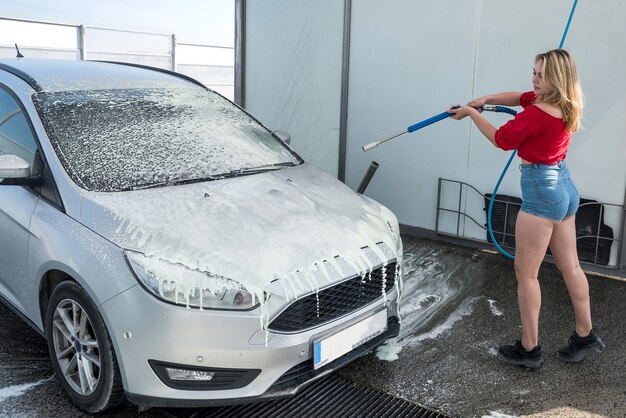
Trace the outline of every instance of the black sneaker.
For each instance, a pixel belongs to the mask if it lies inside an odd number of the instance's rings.
[[[597,335],[593,329],[587,337],[581,337],[575,332],[569,339],[568,346],[561,348],[557,353],[557,358],[563,361],[570,362],[578,362],[595,353],[604,352],[606,345]]]
[[[544,357],[540,346],[538,345],[530,351],[525,350],[519,339],[514,345],[503,345],[499,347],[498,354],[498,358],[505,363],[518,366],[525,366],[531,368],[540,368],[544,363]]]

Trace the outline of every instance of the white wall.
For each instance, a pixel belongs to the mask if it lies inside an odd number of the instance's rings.
[[[558,47],[573,4],[573,0],[535,1],[482,0],[478,1],[449,0],[436,2],[404,0],[385,4],[375,0],[353,1],[347,157],[347,184],[356,188],[370,160],[375,160],[381,164],[367,191],[368,195],[390,207],[403,224],[435,230],[438,177],[468,182],[482,193],[491,193],[510,155],[493,147],[469,121],[445,120],[419,131],[399,137],[367,153],[360,151],[364,144],[400,131],[412,124],[444,111],[451,103],[464,103],[474,97],[497,91],[525,91],[531,89],[531,73],[535,54]],[[567,160],[582,197],[622,205],[626,186],[626,118],[620,116],[626,100],[626,61],[623,23],[626,19],[626,4],[617,0],[580,0],[564,46],[576,59],[586,99],[583,131],[574,136]],[[481,224],[485,223],[484,200],[477,192],[461,195],[461,209]],[[515,159],[502,183],[498,192],[519,197],[519,159]],[[458,186],[447,184],[442,192],[442,206],[455,210],[459,204]],[[485,239],[485,230],[461,216],[460,234],[470,238]],[[605,221],[618,237],[621,221],[620,207],[605,206]],[[441,212],[439,229],[456,234],[457,214]],[[497,126],[507,122],[509,115],[485,114]],[[616,258],[617,245],[613,246],[612,263]]]
[[[270,129],[288,131],[292,137],[291,144],[300,155],[314,165],[334,175],[338,173],[338,143],[339,139],[341,75],[343,36],[343,2],[335,0],[309,1],[305,0],[246,1],[245,108]]]
[[[392,209],[402,224],[435,230],[438,177],[468,182],[482,193],[490,193],[511,154],[494,148],[468,121],[446,120],[395,139],[364,154],[362,145],[404,130],[412,124],[442,112],[454,103],[463,103],[487,93],[510,90],[523,91],[531,90],[531,74],[535,54],[558,47],[574,0],[437,0],[395,0],[391,2],[363,0],[352,1],[346,176],[346,183],[355,189],[372,159],[381,165],[365,193]],[[335,175],[341,67],[341,2],[318,2],[267,0],[247,3],[246,107],[272,128],[292,130],[296,150],[313,163]],[[626,186],[626,119],[622,114],[626,104],[626,36],[626,2],[619,0],[579,0],[565,45],[577,62],[586,99],[583,131],[573,137],[567,160],[582,197],[622,205]],[[485,222],[482,197],[472,193],[461,196],[462,209],[481,223]],[[498,193],[520,196],[518,158],[511,166]],[[619,237],[621,217],[620,209],[607,206],[605,221]],[[485,232],[470,222],[462,223],[460,233],[467,237],[485,240]],[[446,187],[442,204],[456,209],[459,201],[458,188]],[[442,217],[441,230],[456,233],[456,215]],[[507,122],[509,115],[485,114],[497,126]],[[322,139],[323,153],[316,152]]]
[[[352,19],[346,183],[353,187],[357,186],[371,160],[376,160],[380,166],[367,191],[368,195],[383,203],[395,212],[401,223],[434,229],[438,177],[466,178],[469,147],[467,139],[469,130],[467,125],[445,120],[411,134],[406,134],[366,153],[361,150],[362,145],[404,130],[410,125],[444,111],[452,104],[471,97],[472,89],[476,11],[475,3],[462,0],[430,1],[400,0],[385,2],[374,0],[353,1]]]
[[[626,185],[626,118],[620,115],[626,103],[626,80],[624,76],[626,57],[622,52],[625,46],[623,23],[626,18],[626,3],[618,0],[579,0],[564,46],[575,57],[585,97],[584,129],[574,137],[566,160],[582,197],[617,204],[623,204]],[[483,0],[479,5],[479,21],[477,43],[475,86],[473,96],[479,96],[493,91],[512,90],[530,90],[531,71],[535,54],[557,47],[561,39],[573,2],[569,0],[542,2],[522,2]],[[484,192],[491,192],[508,158],[503,152],[492,147],[476,129],[472,129],[470,136],[470,148],[467,181]],[[519,197],[519,172],[516,159],[509,170],[498,192]],[[607,206],[606,221],[619,235],[620,210]],[[491,116],[491,120],[497,125],[505,122],[509,116]],[[483,237],[485,232],[475,230],[470,236]]]

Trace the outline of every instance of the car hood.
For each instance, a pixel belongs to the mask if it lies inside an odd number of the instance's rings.
[[[389,210],[372,200],[358,194],[330,175],[310,166],[304,165],[258,174],[191,184],[113,193],[86,192],[82,201],[80,221],[86,226],[123,248],[173,263],[179,263],[192,269],[216,274],[239,282],[248,288],[294,295],[308,293],[345,276],[362,272],[396,257],[400,242],[397,220]]]

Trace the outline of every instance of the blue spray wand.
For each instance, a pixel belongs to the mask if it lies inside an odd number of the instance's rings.
[[[406,130],[379,141],[375,141],[367,144],[362,147],[363,151],[367,151],[372,149],[383,143],[407,133],[413,132],[444,119],[454,114],[446,111],[410,126]],[[493,231],[491,221],[493,206],[497,192],[507,170],[516,154],[516,149],[512,154],[501,175],[493,191],[488,207],[487,214],[487,229],[492,242],[497,249],[507,258],[514,259],[514,257],[503,249],[496,241]],[[477,109],[481,112],[490,111],[500,113],[506,113],[515,116],[518,112],[508,107],[497,105],[485,105]],[[454,109],[460,106],[453,106]]]
[[[383,143],[407,133],[410,133],[423,128],[444,119],[454,115],[455,114],[446,111],[439,114],[412,125],[402,131],[384,139],[366,144],[362,147],[363,151],[368,151],[378,146]],[[504,106],[499,106],[486,105],[477,109],[480,111],[485,111],[500,112],[514,115],[518,112]],[[457,108],[460,106],[453,106],[453,108]]]
[[[376,147],[381,144],[404,134],[412,132],[437,122],[448,117],[453,114],[446,111],[422,121],[410,126],[405,130],[386,138],[379,141],[375,141],[367,144],[362,147],[363,151],[368,151]]]

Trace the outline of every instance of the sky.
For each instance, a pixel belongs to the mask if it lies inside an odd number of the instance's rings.
[[[234,22],[235,0],[55,0],[0,0],[0,17],[15,18],[78,25],[98,26],[111,28],[155,32],[176,35],[179,42],[208,44],[218,46],[234,47]],[[0,38],[0,43],[4,43]]]

